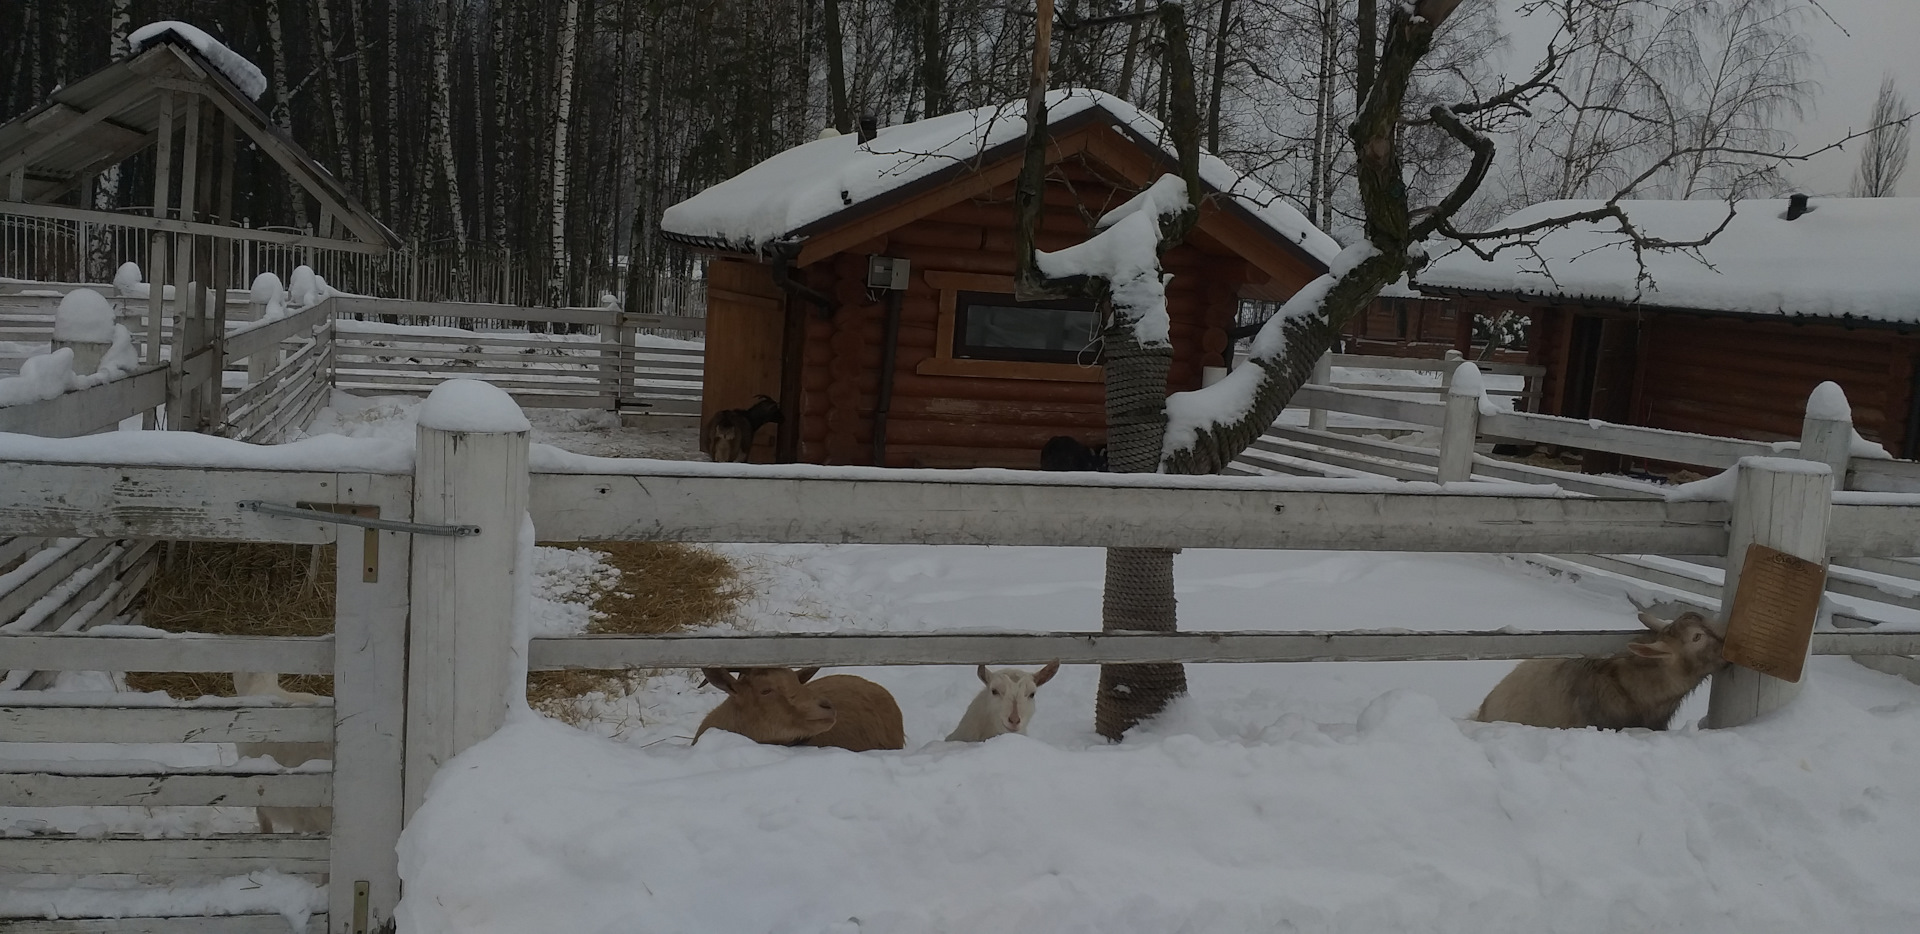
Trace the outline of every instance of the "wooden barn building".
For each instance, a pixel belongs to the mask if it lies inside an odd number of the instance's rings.
[[[875,138],[829,137],[790,149],[666,211],[662,225],[667,237],[707,250],[708,313],[703,419],[766,395],[779,401],[786,416],[778,431],[762,431],[754,461],[937,467],[1038,467],[1041,446],[1058,434],[1092,444],[1105,442],[1104,390],[1097,343],[1099,313],[1085,302],[1018,302],[1013,298],[1013,190],[1025,134],[1018,104],[952,114],[879,130]],[[1199,388],[1205,367],[1222,367],[1240,300],[1282,301],[1323,271],[1338,247],[1271,190],[1205,155],[1202,174],[1210,195],[1193,235],[1164,257],[1175,355],[1168,391]],[[1041,250],[1059,249],[1088,239],[1094,220],[1177,166],[1159,125],[1122,101],[1094,91],[1053,91]]]
[[[1920,278],[1914,268],[1920,233],[1920,198],[1748,200],[1729,205],[1719,201],[1622,201],[1636,229],[1671,242],[1696,240],[1720,229],[1709,243],[1689,250],[1634,252],[1610,220],[1541,234],[1537,247],[1504,251],[1489,263],[1463,251],[1441,258],[1417,277],[1422,293],[1450,297],[1466,312],[1488,315],[1515,309],[1532,316],[1528,362],[1546,367],[1542,410],[1550,414],[1766,441],[1798,439],[1807,396],[1823,380],[1838,382],[1851,402],[1857,431],[1898,457],[1920,456]],[[1531,206],[1495,225],[1509,227],[1599,206],[1599,202],[1561,201]]]

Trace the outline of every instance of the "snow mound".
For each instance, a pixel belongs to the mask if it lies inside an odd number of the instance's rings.
[[[103,295],[91,289],[79,288],[71,291],[63,297],[56,310],[52,339],[60,342],[111,343],[115,336],[114,310]]]
[[[129,261],[124,263],[119,266],[113,278],[112,283],[118,292],[124,295],[130,294],[135,288],[143,284],[143,272],[137,263]]]
[[[261,272],[251,283],[251,300],[260,309],[259,318],[266,319],[282,317],[286,314],[289,295],[278,276],[271,272]]]
[[[267,82],[261,70],[251,61],[235,52],[197,27],[179,21],[158,21],[139,28],[128,36],[129,55],[137,54],[156,42],[169,35],[179,39],[195,49],[230,82],[250,99],[257,100],[266,91]]]
[[[73,363],[74,354],[71,348],[62,348],[52,352],[31,357],[23,361],[18,376],[0,378],[0,406],[9,406],[55,399],[66,392],[74,378]]]
[[[468,379],[444,381],[433,390],[419,410],[417,420],[419,426],[446,431],[495,433],[528,432],[532,427],[520,408],[505,391],[483,381]]]
[[[1786,714],[1741,730],[1622,733],[1455,723],[1419,692],[1389,691],[1347,723],[1317,723],[1290,713],[1246,739],[1149,731],[1118,746],[1065,749],[1014,733],[980,744],[932,743],[914,752],[865,754],[757,745],[728,734],[637,749],[525,717],[447,764],[398,848],[407,893],[397,913],[401,929],[427,934],[560,930],[588,934],[632,931],[637,917],[656,931],[818,932],[1095,931],[1105,934],[1434,931],[1504,932],[1905,930],[1920,909],[1905,859],[1920,823],[1920,800],[1899,791],[1920,746],[1920,703],[1862,710],[1813,683]],[[1164,721],[1191,715],[1185,700]]]

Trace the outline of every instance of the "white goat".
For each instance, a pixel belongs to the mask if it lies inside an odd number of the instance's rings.
[[[1009,732],[1025,733],[1034,713],[1036,688],[1048,681],[1058,672],[1059,662],[1055,660],[1036,672],[1013,669],[990,670],[984,665],[978,666],[977,673],[984,686],[974,698],[956,729],[947,737],[947,741],[978,742]]]

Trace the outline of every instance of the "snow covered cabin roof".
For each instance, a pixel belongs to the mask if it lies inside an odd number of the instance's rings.
[[[1620,201],[1634,227],[1647,236],[1678,241],[1700,239],[1726,222],[1726,226],[1709,244],[1693,249],[1643,252],[1645,274],[1615,220],[1579,224],[1541,234],[1537,248],[1509,248],[1488,262],[1464,250],[1440,258],[1419,274],[1415,286],[1424,292],[1514,297],[1756,316],[1794,316],[1908,324],[1920,323],[1920,277],[1913,270],[1920,233],[1920,198],[1811,199],[1809,212],[1788,221],[1788,200],[1741,200],[1730,205],[1723,201]],[[1532,205],[1496,223],[1496,229],[1602,207],[1602,201],[1566,200]]]
[[[37,107],[0,126],[0,211],[38,216],[62,216],[80,209],[57,205],[93,175],[155,145],[160,123],[162,93],[196,94],[213,105],[283,169],[359,242],[331,241],[327,244],[368,252],[399,248],[401,240],[365,210],[340,182],[272,122],[253,100],[258,71],[250,62],[194,28],[170,22],[153,24],[138,31],[135,51],[55,91]],[[15,170],[21,170],[21,189],[16,196],[9,185]],[[174,126],[184,123],[185,107],[176,104]],[[217,140],[202,140],[203,147],[217,145]]]
[[[804,240],[969,175],[1019,158],[1025,135],[1025,101],[952,113],[881,129],[876,138],[862,145],[854,135],[831,136],[792,148],[665,210],[661,226],[666,237],[692,245],[743,253],[766,253],[773,244]],[[1201,154],[1201,178],[1218,204],[1297,256],[1323,270],[1340,247],[1289,204],[1279,192],[1233,169],[1212,154]],[[1178,163],[1163,125],[1116,97],[1090,89],[1061,89],[1048,93],[1049,128],[1055,139],[1103,122],[1173,173]]]

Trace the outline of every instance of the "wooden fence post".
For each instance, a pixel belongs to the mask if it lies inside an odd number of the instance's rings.
[[[1452,371],[1447,385],[1445,417],[1440,442],[1437,479],[1442,483],[1467,481],[1471,479],[1473,454],[1478,432],[1479,406],[1484,390],[1478,369],[1472,362],[1461,362]]]
[[[389,923],[400,894],[396,851],[403,815],[403,741],[406,713],[409,535],[341,526],[337,538],[334,692],[333,815],[330,842],[328,934],[357,934],[380,931]]]
[[[406,744],[405,812],[409,820],[420,805],[435,770],[451,757],[494,732],[504,722],[510,689],[524,692],[524,684],[509,685],[514,647],[514,579],[532,570],[518,567],[518,539],[528,502],[529,423],[507,393],[486,383],[465,379],[443,382],[420,408],[414,486],[414,523],[477,526],[480,534],[465,536],[416,535],[413,543]]]
[[[1308,382],[1310,385],[1331,386],[1332,352],[1330,351],[1317,360]],[[1310,408],[1308,418],[1308,426],[1310,430],[1323,431],[1327,430],[1327,410],[1320,408]]]
[[[1757,543],[1824,565],[1830,512],[1832,475],[1828,467],[1785,458],[1747,457],[1736,465],[1736,486],[1721,602],[1721,627],[1731,611],[1749,545]],[[1707,719],[1708,728],[1735,727],[1788,704],[1798,692],[1799,685],[1744,668],[1730,665],[1713,675]]]
[[[1827,380],[1814,389],[1808,400],[1799,451],[1800,458],[1827,464],[1833,472],[1833,490],[1845,489],[1854,431],[1850,405],[1840,386]]]

